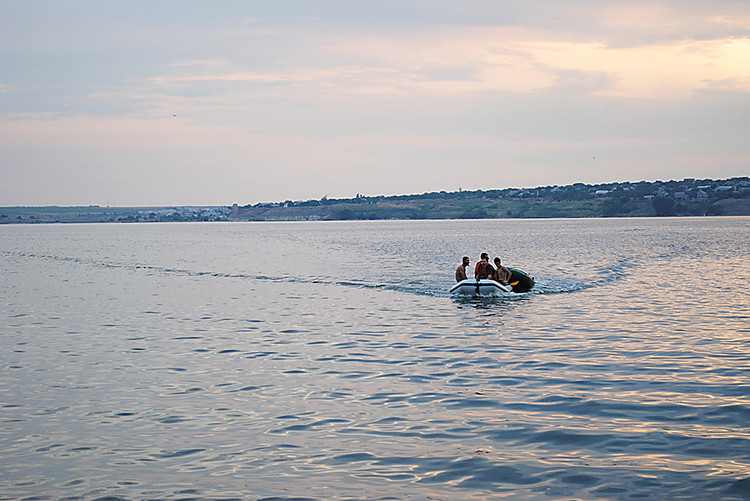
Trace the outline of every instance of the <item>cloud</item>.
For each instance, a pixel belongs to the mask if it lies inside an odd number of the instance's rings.
[[[178,71],[155,76],[150,79],[154,84],[188,87],[192,84],[227,83],[258,85],[263,93],[274,87],[281,95],[293,96],[300,87],[309,95],[337,94],[338,99],[365,94],[391,95],[396,98],[423,92],[447,95],[458,95],[492,91],[518,93],[531,93],[557,86],[581,85],[581,93],[616,96],[639,99],[688,99],[699,89],[716,88],[750,91],[750,41],[743,39],[684,40],[625,46],[613,44],[606,38],[587,40],[570,40],[554,32],[514,27],[442,27],[390,34],[350,33],[335,36],[319,35],[316,46],[308,48],[313,64],[291,65],[269,69],[247,69],[238,61],[206,64],[185,64],[175,67]],[[629,9],[626,19],[659,17],[664,8]]]
[[[43,147],[77,149],[95,146],[97,149],[118,148],[177,148],[211,144],[216,144],[217,139],[227,138],[234,129],[224,128],[198,127],[185,120],[181,120],[171,116],[157,119],[152,118],[122,117],[107,119],[84,115],[72,117],[58,118],[36,115],[16,116],[14,120],[0,121],[0,145],[4,147],[23,148],[36,148]]]
[[[551,69],[584,72],[596,71],[610,76],[609,85],[597,90],[595,94],[647,99],[688,99],[698,90],[709,88],[726,88],[750,93],[750,40],[714,40],[702,42],[693,41],[670,44],[627,48],[610,48],[601,44],[563,44],[555,43],[538,45],[531,50],[532,57]]]
[[[139,191],[136,183],[112,182],[126,190],[118,200],[158,204],[159,186],[171,192],[179,185],[184,203],[314,198],[369,193],[386,194],[475,187],[609,181],[632,177],[726,176],[747,170],[750,152],[744,133],[750,126],[750,6],[744,1],[659,0],[655,2],[602,0],[503,2],[476,0],[460,3],[437,0],[362,2],[247,2],[213,3],[165,0],[111,8],[84,1],[72,10],[51,2],[47,11],[27,2],[0,2],[0,61],[4,70],[0,90],[0,174],[14,182],[6,195],[28,201],[45,181],[44,168],[67,171],[47,190],[51,197],[72,188],[83,203],[82,176],[121,180],[124,169],[158,186]]]

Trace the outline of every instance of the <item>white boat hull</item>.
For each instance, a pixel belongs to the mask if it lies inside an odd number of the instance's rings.
[[[450,294],[473,295],[501,295],[506,294],[512,291],[511,286],[505,286],[493,280],[487,279],[482,279],[478,280],[474,279],[466,279],[454,285],[450,290]]]

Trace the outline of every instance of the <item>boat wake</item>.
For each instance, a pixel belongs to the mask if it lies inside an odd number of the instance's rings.
[[[138,263],[127,263],[85,258],[23,252],[6,252],[6,257],[21,259],[37,259],[78,264],[97,268],[118,269],[157,275],[171,275],[202,278],[235,279],[282,283],[315,284],[378,290],[437,297],[453,297],[448,290],[456,284],[432,277],[412,277],[402,278],[397,282],[388,282],[346,279],[327,277],[273,276],[258,274],[234,273],[193,270]],[[572,279],[540,276],[536,278],[536,284],[532,290],[522,293],[503,293],[500,297],[517,298],[527,298],[537,295],[573,292],[587,288],[584,283]]]

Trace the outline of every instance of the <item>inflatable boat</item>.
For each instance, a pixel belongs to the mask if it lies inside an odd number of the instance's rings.
[[[511,288],[503,285],[494,280],[486,279],[481,279],[479,280],[470,278],[455,284],[450,290],[450,294],[477,295],[499,295],[511,292]]]
[[[450,294],[473,295],[504,295],[512,292],[517,293],[529,292],[534,286],[534,278],[522,271],[514,268],[508,268],[511,272],[510,286],[505,286],[494,280],[486,279],[478,279],[469,278],[455,284],[450,290]]]

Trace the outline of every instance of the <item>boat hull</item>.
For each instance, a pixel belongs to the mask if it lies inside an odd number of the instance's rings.
[[[494,280],[484,279],[479,280],[473,279],[466,279],[454,285],[450,290],[450,294],[471,295],[502,295],[511,292],[510,288],[501,284]]]

